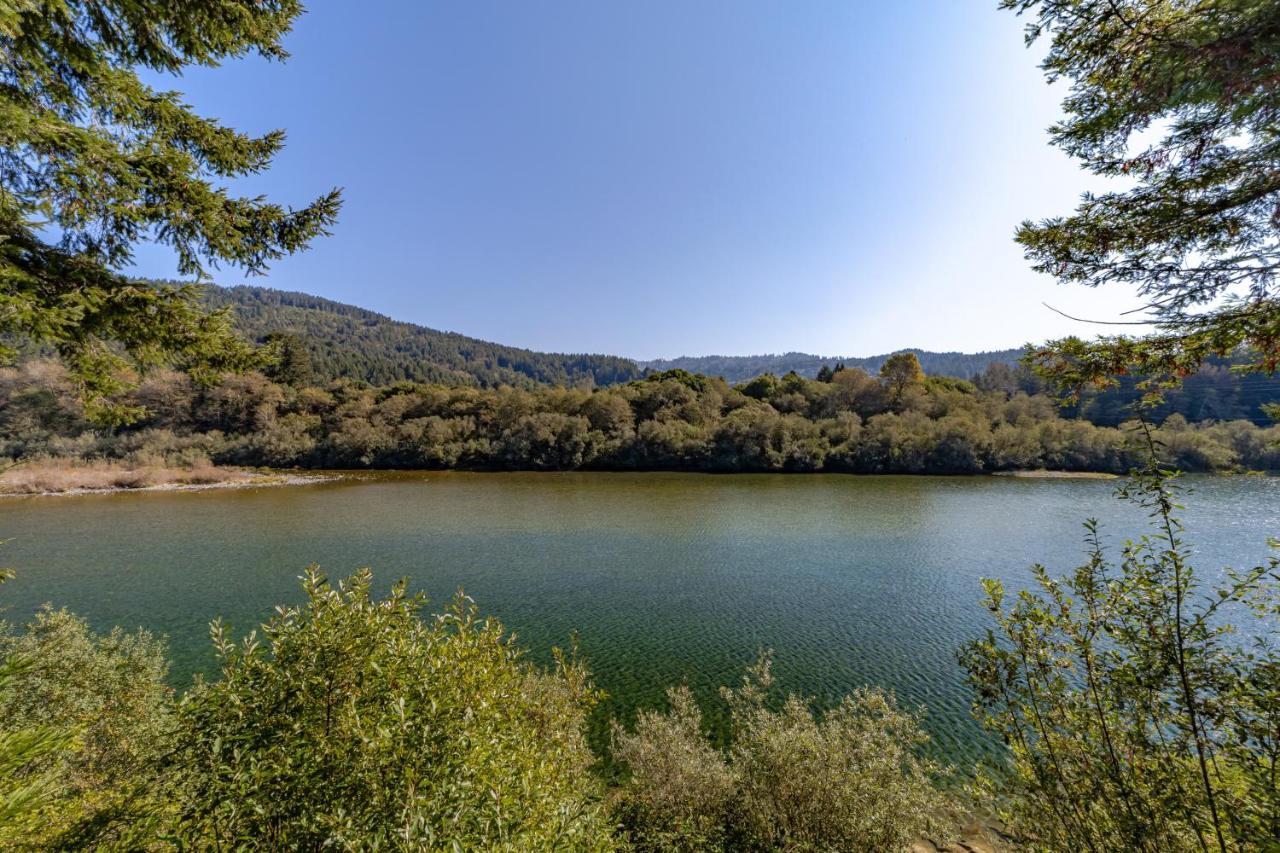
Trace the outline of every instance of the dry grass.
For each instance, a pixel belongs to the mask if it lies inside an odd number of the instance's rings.
[[[23,463],[0,473],[0,494],[45,494],[87,490],[134,489],[186,485],[209,485],[253,480],[255,475],[242,469],[215,466],[207,462],[185,467],[161,465],[133,465],[119,462],[91,461],[68,459],[42,459]]]

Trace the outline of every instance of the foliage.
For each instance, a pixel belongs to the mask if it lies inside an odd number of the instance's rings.
[[[1204,360],[1195,372],[1185,377],[1175,386],[1162,389],[1159,399],[1143,399],[1149,388],[1148,381],[1151,377],[1139,375],[1119,375],[1109,387],[1085,389],[1077,396],[1077,401],[1066,408],[1069,413],[1078,413],[1097,424],[1114,425],[1133,418],[1135,411],[1141,409],[1146,420],[1160,421],[1173,414],[1179,414],[1190,421],[1219,420],[1249,420],[1260,425],[1268,425],[1272,420],[1267,414],[1267,405],[1274,405],[1280,390],[1280,377],[1242,371],[1251,361],[1249,354],[1239,354],[1228,358],[1210,357]]]
[[[8,827],[0,819],[0,845],[7,849],[130,848],[139,833],[146,833],[155,812],[149,795],[154,785],[159,759],[167,747],[171,729],[171,691],[164,683],[167,666],[163,644],[144,631],[129,635],[118,628],[103,636],[95,635],[82,620],[62,610],[42,610],[23,632],[0,634],[0,654],[23,664],[0,684],[0,742],[15,741],[39,731],[55,747],[3,769],[0,777],[41,786],[40,799],[24,822]]]
[[[261,845],[276,849],[399,849],[605,850],[614,846],[583,734],[585,715],[598,698],[581,666],[563,654],[551,674],[528,667],[499,623],[482,618],[461,594],[446,612],[426,622],[419,616],[422,598],[409,596],[401,582],[385,600],[372,600],[367,569],[334,587],[312,566],[304,578],[305,606],[284,608],[256,635],[234,644],[216,623],[213,638],[222,663],[220,681],[198,683],[181,703],[175,789],[178,805],[177,836],[190,846],[222,848]]]
[[[263,372],[268,378],[285,385],[304,387],[314,383],[315,376],[309,353],[304,339],[299,335],[287,333],[271,333],[265,337],[263,343],[271,348],[274,358],[272,362]]]
[[[881,367],[879,373],[887,388],[890,400],[896,406],[901,402],[903,397],[910,389],[923,383],[926,377],[919,361],[913,353],[906,352],[890,356]]]
[[[600,387],[641,379],[642,367],[627,359],[602,355],[558,355],[517,349],[392,320],[374,312],[304,294],[243,286],[205,289],[202,299],[209,310],[228,311],[232,327],[246,338],[267,345],[263,358],[275,357],[262,371],[275,381],[292,386],[324,385],[341,378],[386,386],[405,381],[455,386],[536,388],[541,385]],[[1191,420],[1249,420],[1266,423],[1259,406],[1277,397],[1278,379],[1238,371],[1252,361],[1248,353],[1210,359],[1179,388],[1165,391],[1163,403],[1149,414],[1157,419],[1179,412]],[[765,377],[789,373],[829,381],[847,366],[842,362],[829,363],[816,356],[779,356],[683,359],[646,363],[652,376],[720,376],[730,383],[772,382]],[[1045,392],[1046,383],[1018,362],[1022,350],[972,354],[911,351],[931,378],[951,377],[985,383],[984,390],[1023,391],[1032,395]],[[1087,389],[1069,410],[1099,424],[1115,425],[1132,416],[1133,404],[1142,399],[1144,375],[1127,375],[1109,389]],[[890,356],[851,359],[849,366],[876,374]],[[25,355],[40,355],[41,349],[25,345]]]
[[[180,374],[156,371],[122,400],[149,413],[129,427],[105,433],[86,420],[70,381],[57,365],[33,361],[16,370],[0,369],[0,458],[27,459],[25,479],[35,481],[39,472],[84,474],[105,460],[138,472],[186,467],[202,479],[215,476],[208,463],[281,467],[438,469],[443,468],[759,471],[830,471],[868,473],[975,473],[1035,468],[1122,473],[1142,461],[1146,449],[1132,432],[1062,417],[1050,397],[981,389],[963,381],[936,376],[909,388],[894,407],[888,383],[852,368],[835,373],[830,383],[769,375],[735,389],[718,380],[680,372],[604,389],[481,389],[402,384],[375,389],[338,381],[323,387],[294,387],[250,372],[202,389]],[[1245,421],[1191,423],[1176,413],[1158,430],[1164,460],[1191,471],[1280,470],[1280,426],[1258,427]]]
[[[1148,511],[1153,531],[1124,546],[1118,566],[1104,553],[1096,521],[1086,523],[1088,560],[1066,579],[1052,579],[1042,566],[1035,567],[1037,589],[1022,591],[1011,602],[999,582],[984,581],[996,626],[961,654],[976,696],[975,713],[1011,747],[1011,766],[997,769],[994,781],[1012,827],[1036,850],[1224,851],[1272,849],[1280,833],[1280,647],[1280,559],[1241,573],[1226,572],[1219,588],[1206,595],[1189,562],[1191,552],[1176,516],[1176,482],[1154,461],[1120,490],[1120,495]],[[1233,619],[1244,623],[1238,633],[1230,626]]]
[[[336,190],[295,211],[255,198],[234,196],[216,182],[263,171],[283,145],[283,131],[252,137],[195,114],[177,92],[157,90],[143,81],[142,70],[176,75],[191,65],[209,66],[253,52],[273,60],[287,56],[279,42],[303,7],[297,1],[198,0],[194,2],[67,0],[0,2],[0,319],[0,334],[22,336],[55,349],[71,370],[92,413],[109,422],[126,421],[134,412],[113,404],[111,398],[128,385],[130,368],[146,368],[175,358],[201,376],[261,362],[231,331],[226,314],[203,314],[193,289],[132,281],[117,272],[130,264],[136,242],[150,239],[174,249],[182,275],[203,276],[207,266],[225,261],[257,274],[272,260],[304,247],[333,222],[340,202]]]
[[[49,801],[57,781],[47,765],[48,761],[70,746],[73,733],[57,730],[42,723],[33,726],[19,727],[0,718],[0,839],[21,837],[35,822],[35,816]],[[10,654],[0,657],[0,696],[10,690],[14,681],[30,668],[30,663]],[[0,584],[12,579],[15,574],[9,569],[0,568]]]
[[[651,710],[640,711],[633,732],[628,732],[616,721],[613,725],[613,756],[628,768],[631,775],[618,797],[615,809],[634,846],[640,850],[667,851],[694,851],[724,849],[729,840],[731,816],[738,780],[722,753],[713,747],[701,730],[702,718],[689,688],[682,686],[667,690],[670,709],[666,714]]]
[[[57,783],[54,774],[44,766],[48,759],[67,749],[72,741],[72,733],[56,730],[46,724],[21,728],[5,725],[0,727],[0,840],[23,838],[37,823],[37,816],[51,799]],[[6,690],[25,667],[23,662],[10,658],[0,662],[0,690]]]
[[[854,368],[875,374],[893,353],[860,358],[854,357],[829,358],[805,353],[789,352],[775,355],[682,357],[641,362],[641,366],[659,372],[671,369],[683,369],[692,373],[719,377],[733,384],[743,383],[765,374],[782,375],[792,371],[807,378],[817,378],[824,368],[831,374],[846,368]],[[981,372],[993,363],[1015,365],[1025,352],[1021,348],[977,353],[937,352],[909,349],[900,351],[914,354],[927,374],[967,378]]]
[[[1031,356],[1046,374],[1069,387],[1111,384],[1116,376],[1135,372],[1151,376],[1150,391],[1191,373],[1210,355],[1224,356],[1246,346],[1253,355],[1250,368],[1273,373],[1280,362],[1280,303],[1275,287],[1280,261],[1280,110],[1280,6],[1270,0],[1233,0],[1191,3],[1180,0],[1003,0],[1002,7],[1035,16],[1026,31],[1029,42],[1045,37],[1050,42],[1043,67],[1050,80],[1067,80],[1066,118],[1052,129],[1053,142],[1097,175],[1125,179],[1128,188],[1086,195],[1073,215],[1022,224],[1017,236],[1038,269],[1062,280],[1096,287],[1122,281],[1136,285],[1159,332],[1144,338],[1116,337],[1087,342],[1072,337],[1037,349]],[[1142,136],[1159,133],[1149,145]]]
[[[374,312],[301,293],[245,286],[230,288],[208,288],[204,297],[207,307],[231,310],[236,328],[249,339],[265,340],[277,335],[293,336],[305,345],[310,368],[321,382],[343,378],[383,385],[406,381],[459,385],[532,387],[541,384],[580,385],[608,385],[640,378],[643,372],[633,361],[612,356],[547,354],[514,348],[393,320]]]
[[[633,844],[640,850],[750,850],[769,851],[904,850],[924,833],[938,830],[935,819],[948,799],[932,783],[940,769],[916,754],[927,740],[915,716],[898,708],[891,694],[862,688],[817,719],[806,700],[790,695],[778,709],[768,703],[773,680],[767,655],[748,671],[741,687],[722,691],[731,711],[734,743],[727,758],[711,747],[701,732],[701,717],[686,687],[669,691],[669,713],[641,712],[633,733],[614,725],[615,756],[629,767],[632,775],[620,793],[617,810]]]

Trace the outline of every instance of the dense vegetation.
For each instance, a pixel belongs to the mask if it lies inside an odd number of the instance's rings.
[[[397,321],[371,311],[305,294],[243,286],[228,289],[209,287],[203,297],[212,309],[229,309],[236,329],[250,340],[266,341],[273,336],[294,336],[303,341],[314,377],[322,381],[347,378],[382,386],[402,381],[457,385],[533,387],[542,384],[600,386],[638,379],[644,372],[631,360],[612,356],[547,354],[514,348]]]
[[[1087,523],[1087,561],[1063,580],[1036,567],[1036,587],[1009,597],[998,582],[985,581],[994,627],[960,656],[975,691],[975,712],[1009,747],[1008,760],[992,769],[997,798],[1014,831],[1036,850],[1240,851],[1275,850],[1280,830],[1280,563],[1274,558],[1245,572],[1225,571],[1211,584],[1198,579],[1178,516],[1176,480],[1158,463],[1160,437],[1143,428],[1149,456],[1119,493],[1148,512],[1150,532],[1124,545],[1117,560],[1102,549],[1095,521]],[[1280,262],[1280,155],[1276,131],[1280,110],[1280,5],[1271,0],[1189,3],[1174,0],[1003,0],[1002,7],[1030,14],[1027,40],[1047,39],[1046,75],[1069,86],[1064,118],[1051,130],[1054,142],[1098,175],[1129,177],[1120,190],[1084,196],[1074,216],[1024,224],[1017,235],[1038,268],[1071,283],[1136,285],[1158,330],[1148,337],[1053,341],[1031,355],[1041,375],[1071,390],[1116,386],[1127,375],[1141,375],[1150,397],[1200,369],[1211,357],[1243,352],[1251,369],[1273,374],[1280,360],[1280,300],[1275,289]]]
[[[676,370],[607,389],[478,389],[402,383],[378,388],[347,382],[298,387],[254,373],[231,377],[212,387],[200,387],[180,373],[153,373],[125,400],[148,413],[130,426],[105,431],[86,421],[70,384],[55,363],[36,362],[0,371],[0,455],[15,458],[55,457],[122,459],[137,465],[194,465],[207,462],[274,467],[439,469],[454,467],[551,470],[588,469],[739,471],[828,471],[874,473],[972,473],[1039,468],[1122,473],[1145,458],[1145,449],[1131,430],[1064,418],[1051,398],[998,387],[1005,370],[997,368],[974,385],[963,380],[923,376],[912,355],[890,360],[878,378],[856,369],[840,370],[827,382],[767,375],[738,386]],[[1260,428],[1246,421],[1191,423],[1175,413],[1159,429],[1163,458],[1189,471],[1280,470],[1280,427]]]
[[[245,286],[206,289],[205,302],[212,308],[229,310],[233,326],[250,340],[266,342],[292,338],[306,351],[308,380],[320,383],[346,378],[383,386],[403,381],[448,385],[535,387],[541,384],[595,387],[634,381],[649,372],[680,370],[741,384],[766,374],[781,376],[792,372],[809,379],[819,378],[842,366],[876,374],[892,355],[833,359],[798,353],[775,356],[720,356],[690,357],[637,363],[613,356],[544,354],[504,346],[396,321],[370,311],[304,294]],[[1251,362],[1251,357],[1210,357],[1177,388],[1168,389],[1150,416],[1159,420],[1178,413],[1190,421],[1217,420],[1248,420],[1264,425],[1270,422],[1260,406],[1280,399],[1280,377],[1231,370]],[[1047,385],[1018,364],[1024,349],[976,353],[944,353],[904,349],[916,356],[925,374],[978,381],[1010,391],[1042,393]],[[1141,377],[1125,376],[1113,387],[1085,390],[1066,413],[1081,415],[1096,424],[1114,426],[1132,417],[1134,404],[1142,398]]]
[[[817,378],[822,368],[834,369],[838,364],[872,373],[877,373],[890,354],[861,357],[828,357],[796,352],[778,355],[730,356],[715,355],[652,360],[640,363],[643,367],[659,372],[678,369],[698,374],[720,377],[731,383],[742,383],[767,373],[782,375],[793,372],[810,379]],[[1015,349],[976,353],[938,352],[911,349],[902,351],[915,354],[926,374],[968,379],[980,373],[994,362],[1015,366],[1023,354],[1023,349]]]
[[[1050,850],[1144,851],[1273,850],[1280,830],[1280,557],[1242,572],[1227,570],[1212,586],[1196,576],[1191,549],[1176,514],[1178,489],[1172,474],[1152,462],[1129,478],[1119,495],[1145,509],[1152,520],[1150,533],[1124,546],[1118,562],[1104,551],[1097,521],[1086,522],[1086,562],[1064,579],[1051,578],[1042,566],[1035,566],[1035,588],[1012,595],[997,581],[984,581],[995,627],[962,651],[979,718],[1009,746],[1011,762],[993,767],[990,780],[1005,819],[1016,834],[1035,840],[1034,847]],[[1246,624],[1239,634],[1232,624],[1236,619]]]
[[[137,283],[120,274],[132,261],[135,244],[146,238],[166,245],[177,254],[180,274],[198,276],[222,261],[257,274],[282,255],[302,249],[334,222],[341,200],[336,189],[295,210],[258,197],[235,196],[223,182],[264,171],[285,142],[283,130],[254,137],[194,113],[178,92],[155,89],[146,79],[253,53],[271,60],[287,56],[279,42],[303,8],[296,0],[265,3],[249,0],[189,3],[63,0],[35,3],[5,1],[0,9],[0,333],[53,348],[66,363],[93,415],[119,423],[130,415],[111,398],[127,384],[128,368],[177,361],[199,376],[261,363],[249,347],[233,333],[225,316],[202,312],[191,287],[156,287]],[[0,359],[12,350],[0,339]]]
[[[1144,399],[1148,390],[1142,386],[1151,377],[1126,375],[1117,377],[1108,387],[1081,389],[1076,399],[1065,408],[1068,413],[1078,413],[1095,424],[1114,425],[1128,419],[1140,406],[1152,419],[1161,420],[1172,414],[1178,414],[1190,421],[1219,420],[1247,420],[1264,425],[1275,420],[1267,412],[1280,399],[1280,375],[1240,371],[1252,358],[1251,353],[1230,357],[1209,357],[1192,373],[1181,380],[1175,387],[1164,389],[1156,399]]]
[[[296,211],[230,195],[208,181],[263,169],[283,137],[250,138],[193,115],[174,94],[149,90],[135,66],[170,72],[250,52],[281,58],[279,38],[302,9],[295,1],[0,3],[0,315],[1,329],[55,347],[66,367],[36,361],[2,373],[7,454],[138,455],[282,464],[547,467],[686,467],[713,470],[981,470],[1038,465],[1116,470],[1144,463],[1123,492],[1149,511],[1153,528],[1112,561],[1093,539],[1085,565],[1063,582],[1039,572],[1039,588],[1009,597],[988,583],[993,630],[963,652],[981,718],[1009,744],[1008,760],[991,768],[992,801],[1031,850],[1249,851],[1274,849],[1280,826],[1279,564],[1228,575],[1214,595],[1200,596],[1162,458],[1188,468],[1275,467],[1276,433],[1244,422],[1191,426],[1175,413],[1158,429],[1119,430],[1060,418],[1050,399],[1007,386],[1007,364],[973,382],[925,375],[913,354],[891,356],[878,371],[755,377],[740,387],[677,370],[601,391],[311,383],[306,344],[280,337],[271,377],[249,373],[206,388],[177,373],[152,372],[122,408],[106,398],[128,388],[126,365],[177,359],[200,376],[256,360],[230,336],[225,318],[202,319],[185,290],[140,288],[112,273],[147,232],[174,246],[187,273],[219,258],[255,269],[322,232],[337,210],[336,194]],[[582,724],[597,695],[573,655],[548,672],[527,665],[500,624],[480,619],[465,598],[433,618],[400,586],[384,601],[371,599],[367,571],[335,587],[312,569],[303,581],[307,599],[239,643],[214,625],[221,674],[176,698],[164,683],[164,646],[146,633],[97,635],[72,614],[47,609],[22,628],[0,625],[0,845],[7,849],[176,849],[814,850],[906,848],[947,800],[919,754],[919,722],[882,693],[864,689],[820,716],[803,699],[771,697],[767,658],[727,693],[735,738],[724,752],[710,746],[686,691],[614,735],[615,753],[631,774],[611,793],[591,771]],[[1038,354],[1047,373],[1070,384],[1105,383],[1124,372],[1188,374],[1245,343],[1256,367],[1276,367],[1276,64],[1280,8],[1270,0],[1189,4],[1168,0],[1005,0],[1004,6],[1037,14],[1030,33],[1053,40],[1046,68],[1074,87],[1056,140],[1100,174],[1133,173],[1134,189],[1087,200],[1074,218],[1026,226],[1019,236],[1043,268],[1071,281],[1137,281],[1163,324],[1152,340],[1062,341]],[[1163,120],[1163,144],[1130,158],[1129,136]],[[49,216],[63,239],[46,245],[32,222]],[[1243,284],[1241,299],[1214,302]]]
[[[1036,269],[1069,284],[1134,287],[1145,304],[1145,316],[1117,318],[1120,323],[1146,319],[1156,324],[1152,334],[1087,341],[1071,337],[1037,349],[1035,358],[1043,371],[1065,386],[1107,385],[1122,375],[1144,375],[1172,383],[1194,371],[1208,358],[1246,350],[1254,370],[1273,373],[1280,363],[1280,141],[1280,85],[1280,4],[1267,0],[1191,2],[1184,0],[1002,0],[1001,6],[1028,16],[1027,40],[1044,44],[1044,74],[1064,87],[1063,118],[1050,129],[1052,142],[1090,172],[1107,179],[1108,192],[1085,193],[1073,214],[1023,224],[1016,235]]]
[[[641,850],[733,851],[796,850],[905,850],[923,831],[935,838],[946,838],[947,796],[936,787],[941,769],[917,755],[926,739],[915,716],[898,708],[892,695],[876,689],[861,689],[816,720],[811,710],[812,701],[793,695],[781,701],[773,695],[771,661],[766,654],[749,670],[738,689],[722,688],[722,697],[730,709],[733,744],[727,754],[713,748],[703,732],[702,716],[687,687],[668,690],[669,712],[644,711],[632,731],[614,725],[614,753],[631,773],[617,796],[617,811],[628,838]]]

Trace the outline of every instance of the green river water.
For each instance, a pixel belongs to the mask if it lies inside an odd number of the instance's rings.
[[[582,651],[610,698],[599,719],[661,702],[664,686],[687,681],[714,713],[716,687],[735,682],[760,648],[773,648],[780,685],[830,703],[864,682],[891,687],[907,704],[928,706],[928,724],[940,755],[963,765],[988,746],[970,716],[955,649],[988,624],[979,602],[982,575],[1022,585],[1033,561],[1065,573],[1081,556],[1084,518],[1098,517],[1111,543],[1141,532],[1141,514],[1112,498],[1114,481],[994,478],[566,473],[417,473],[376,475],[309,486],[8,499],[0,501],[0,538],[10,538],[0,555],[20,575],[0,592],[5,618],[19,622],[43,602],[69,607],[99,628],[143,626],[169,638],[175,686],[214,668],[207,622],[221,615],[240,633],[269,617],[273,604],[300,599],[296,576],[313,560],[336,578],[368,564],[382,589],[402,575],[438,603],[460,588],[516,632],[536,661],[578,632]],[[1280,478],[1190,478],[1185,519],[1202,574],[1212,580],[1223,565],[1251,566],[1267,556],[1266,537],[1280,534]]]

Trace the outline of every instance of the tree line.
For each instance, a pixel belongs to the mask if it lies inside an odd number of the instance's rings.
[[[864,357],[825,357],[807,353],[789,352],[785,354],[741,356],[689,356],[640,362],[643,367],[659,372],[675,369],[711,376],[719,376],[732,383],[744,382],[767,373],[779,375],[795,372],[807,378],[815,378],[824,367],[831,369],[840,364],[875,374],[893,353]],[[979,374],[994,362],[1015,366],[1023,354],[1023,348],[972,353],[927,351],[919,349],[900,350],[914,354],[928,374],[967,378]]]
[[[914,349],[866,358],[829,359],[797,353],[774,356],[696,357],[638,363],[617,356],[538,353],[396,321],[371,311],[309,295],[258,287],[206,288],[202,300],[213,309],[228,309],[230,322],[245,338],[262,343],[288,341],[305,358],[307,378],[319,383],[346,378],[381,386],[403,381],[451,385],[534,387],[549,384],[593,388],[634,381],[649,373],[677,370],[725,379],[730,385],[742,384],[763,375],[795,373],[808,379],[827,378],[840,367],[857,368],[875,376],[893,354],[912,353],[928,375],[967,379],[988,389],[1045,394],[1047,383],[1020,363],[1025,348],[981,353],[932,352]],[[1264,426],[1271,421],[1260,407],[1280,399],[1280,378],[1235,369],[1253,362],[1248,352],[1207,358],[1176,387],[1166,389],[1149,414],[1158,421],[1177,413],[1189,420],[1250,420]],[[1067,411],[1101,425],[1116,426],[1132,417],[1134,405],[1141,401],[1143,376],[1121,376],[1112,388],[1087,388]]]
[[[10,458],[63,457],[175,465],[206,463],[277,467],[434,469],[751,471],[972,474],[1029,469],[1123,473],[1142,461],[1145,448],[1130,424],[1100,427],[1082,419],[1064,417],[1052,397],[1002,387],[1000,367],[974,382],[924,375],[912,354],[895,355],[875,377],[857,368],[836,370],[824,381],[768,374],[736,386],[676,369],[605,389],[452,387],[404,382],[378,387],[347,381],[310,385],[304,357],[292,358],[289,346],[270,373],[245,373],[205,387],[172,370],[152,373],[121,400],[138,417],[128,425],[105,429],[87,419],[72,382],[56,363],[40,361],[0,370],[0,454]],[[1280,426],[1260,427],[1247,421],[1191,423],[1173,413],[1156,430],[1162,459],[1189,472],[1280,469]]]

